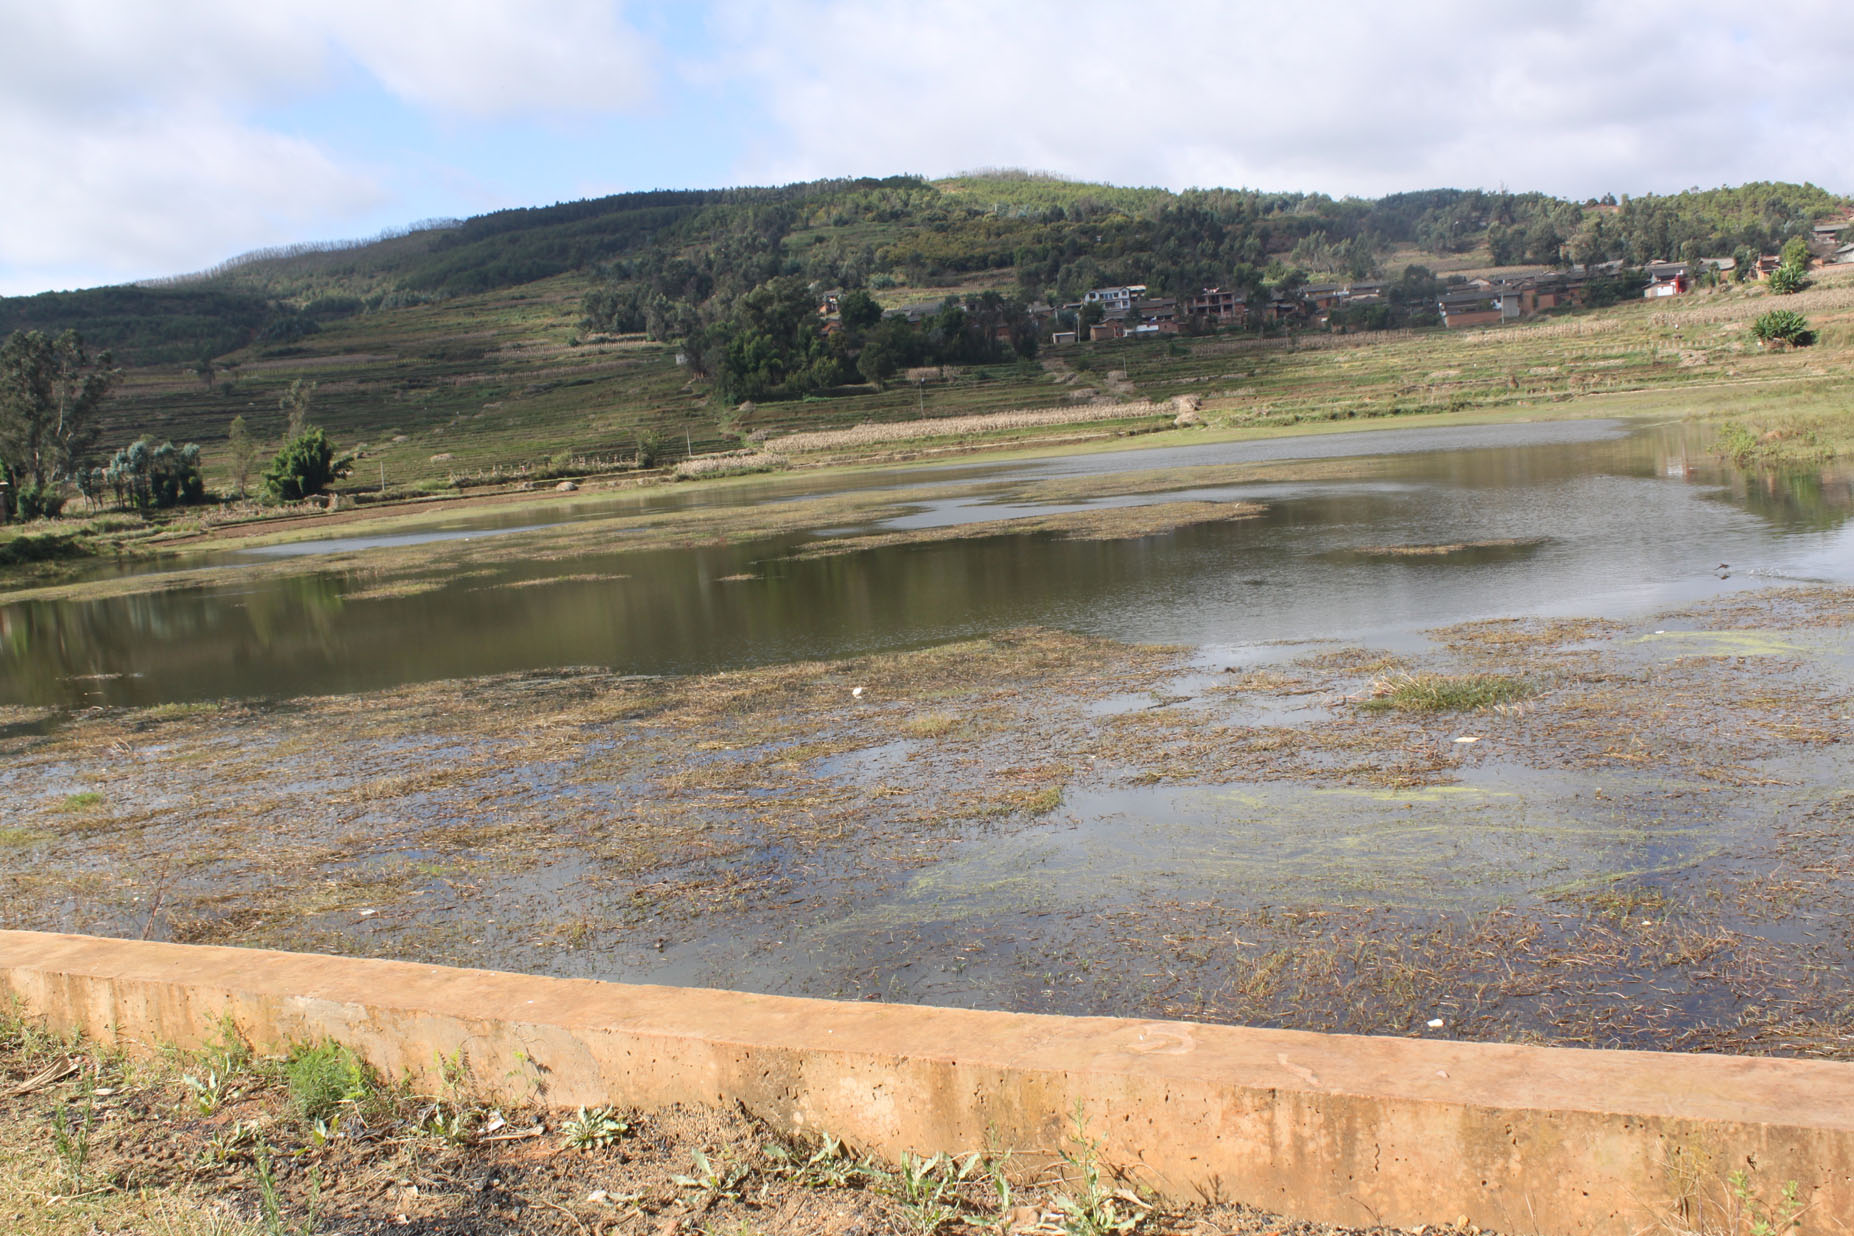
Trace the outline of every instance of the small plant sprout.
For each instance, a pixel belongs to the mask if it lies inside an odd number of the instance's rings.
[[[94,1102],[86,1101],[79,1117],[74,1119],[68,1106],[61,1103],[53,1115],[53,1149],[74,1193],[84,1193],[85,1174],[91,1147],[91,1137],[95,1121]]]
[[[1120,1236],[1137,1231],[1150,1211],[1148,1203],[1129,1190],[1112,1188],[1103,1181],[1099,1153],[1101,1144],[1088,1135],[1084,1110],[1079,1102],[1073,1115],[1074,1129],[1071,1140],[1075,1148],[1062,1150],[1065,1182],[1070,1188],[1056,1199],[1064,1215],[1063,1230],[1070,1236]]]
[[[1799,1200],[1799,1182],[1793,1179],[1786,1182],[1778,1198],[1768,1203],[1761,1198],[1747,1171],[1739,1170],[1728,1174],[1727,1184],[1739,1210],[1745,1236],[1785,1236],[1800,1225],[1802,1217],[1808,1207]]]
[[[565,1148],[582,1150],[608,1148],[631,1131],[631,1123],[609,1106],[601,1106],[588,1109],[582,1106],[562,1124],[561,1143]]]
[[[973,1153],[956,1159],[942,1152],[930,1157],[922,1157],[904,1152],[900,1164],[900,1170],[893,1176],[894,1192],[921,1236],[929,1236],[960,1215],[959,1186],[975,1172],[983,1156]]]
[[[195,1073],[184,1074],[181,1080],[190,1092],[193,1105],[200,1115],[209,1116],[218,1111],[224,1104],[237,1098],[241,1092],[233,1083],[230,1076],[213,1067],[206,1067]]]
[[[673,1175],[672,1183],[679,1188],[703,1194],[711,1201],[724,1198],[737,1200],[750,1172],[745,1166],[723,1163],[718,1166],[712,1162],[705,1150],[697,1148],[692,1155],[692,1173]]]
[[[220,1129],[214,1133],[200,1153],[199,1160],[203,1166],[219,1166],[252,1158],[260,1139],[257,1125],[246,1121],[236,1121],[231,1125]]]
[[[836,1137],[827,1134],[810,1154],[776,1142],[768,1148],[767,1155],[774,1162],[773,1174],[790,1178],[807,1187],[843,1188],[870,1176],[870,1170],[848,1151]]]
[[[304,1219],[300,1226],[286,1222],[282,1194],[278,1187],[269,1147],[260,1137],[254,1146],[254,1166],[259,1198],[259,1213],[267,1236],[312,1236],[318,1229],[321,1198],[321,1177],[319,1167],[312,1167],[307,1178]]]

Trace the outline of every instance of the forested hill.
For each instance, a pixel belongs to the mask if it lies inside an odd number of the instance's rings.
[[[1188,295],[1208,286],[1261,290],[1323,278],[1400,277],[1405,263],[1432,255],[1478,256],[1489,265],[1635,262],[1771,252],[1849,202],[1813,185],[1767,183],[1600,202],[1570,202],[1540,194],[1438,189],[1369,200],[1247,190],[1168,191],[1083,183],[1021,172],[984,172],[933,182],[917,178],[827,180],[779,187],[635,193],[422,225],[374,241],[268,251],[157,284],[0,299],[0,334],[23,328],[79,331],[130,364],[198,364],[247,346],[282,350],[333,320],[569,276],[582,280],[589,329],[638,332],[680,342],[740,316],[745,297],[865,289],[884,306],[981,286],[1022,302],[1074,300],[1092,286],[1143,283],[1155,294]]]

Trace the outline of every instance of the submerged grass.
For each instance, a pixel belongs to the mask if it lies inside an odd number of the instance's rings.
[[[1374,681],[1370,689],[1370,697],[1360,703],[1360,707],[1369,710],[1390,710],[1416,712],[1472,711],[1510,703],[1538,694],[1538,687],[1528,680],[1493,674],[1473,674],[1403,673]]]

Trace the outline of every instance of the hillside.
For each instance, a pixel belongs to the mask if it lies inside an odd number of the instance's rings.
[[[161,284],[0,299],[0,331],[77,329],[125,365],[103,436],[112,448],[141,434],[201,442],[214,472],[230,419],[242,414],[262,439],[281,435],[278,395],[296,378],[315,382],[312,420],[367,457],[353,484],[427,485],[554,462],[587,466],[644,451],[670,457],[736,444],[743,435],[1065,402],[1084,389],[1111,399],[1223,392],[1246,401],[1318,403],[1321,381],[1285,389],[1303,352],[1279,346],[1303,328],[1298,320],[1205,338],[1087,345],[1050,355],[1047,322],[1025,316],[1031,302],[1076,302],[1089,287],[1136,283],[1175,298],[1212,286],[1241,289],[1258,305],[1322,279],[1384,278],[1387,303],[1373,325],[1426,325],[1444,274],[1584,262],[1767,253],[1849,203],[1812,185],[1766,185],[1582,204],[1537,195],[1435,190],[1369,201],[1242,190],[1169,191],[1090,184],[1009,171],[943,179],[835,180],[768,188],[640,193],[425,224],[370,241],[266,251]],[[867,292],[869,311],[991,293],[954,316],[848,322],[853,291]],[[1402,381],[1371,397],[1429,407],[1470,398]],[[845,290],[845,328],[833,336],[814,314],[820,294]],[[1619,383],[1635,362],[1618,356],[1600,382]]]

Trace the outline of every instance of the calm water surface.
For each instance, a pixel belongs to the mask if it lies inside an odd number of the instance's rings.
[[[1218,660],[1275,640],[1339,639],[1395,647],[1419,642],[1422,628],[1483,617],[1553,615],[1626,616],[1776,581],[1854,582],[1849,479],[1744,479],[1720,467],[1689,428],[1597,421],[1380,431],[974,465],[880,470],[828,481],[799,475],[762,488],[681,488],[577,507],[573,518],[609,517],[616,510],[782,500],[847,489],[1078,477],[1239,462],[1376,457],[1362,479],[1195,488],[1102,504],[1189,498],[1266,503],[1265,516],[1130,540],[1092,542],[1029,534],[897,547],[804,561],[786,555],[837,528],[725,548],[598,554],[564,560],[515,562],[418,596],[358,599],[372,582],[349,561],[324,573],[89,601],[18,603],[0,608],[0,702],[80,705],[358,691],[409,682],[571,665],[601,665],[628,672],[686,672],[915,646],[1023,624],[1052,625],[1126,640],[1197,645]],[[931,527],[1050,510],[954,497],[921,503],[884,528]],[[1513,539],[1526,547],[1424,560],[1360,557],[1364,547]],[[533,513],[459,520],[444,536],[534,532]],[[365,549],[363,540],[315,548]]]

